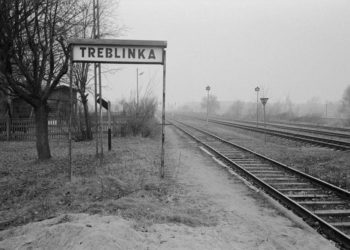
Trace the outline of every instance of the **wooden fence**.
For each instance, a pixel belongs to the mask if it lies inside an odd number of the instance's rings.
[[[15,118],[10,122],[6,119],[0,119],[0,141],[11,141],[32,140],[36,140],[35,124],[35,120],[31,119]],[[68,120],[49,119],[48,124],[48,131],[49,139],[68,139]],[[116,135],[120,134],[124,123],[126,123],[127,117],[118,117],[114,116],[112,120],[112,134]],[[72,130],[73,138],[81,136],[81,130],[77,124],[77,122],[73,122]],[[108,129],[108,123],[105,119],[102,123],[102,129],[103,133],[107,133]],[[95,123],[93,119],[91,123],[92,128],[92,132],[95,133]]]

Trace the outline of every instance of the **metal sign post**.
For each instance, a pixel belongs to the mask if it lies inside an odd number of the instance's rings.
[[[255,90],[257,93],[257,98],[256,113],[256,126],[258,127],[259,114],[258,105],[259,94],[260,88],[257,86],[255,89]]]
[[[77,62],[83,62],[94,63],[99,65],[98,69],[99,77],[94,79],[99,82],[99,97],[102,101],[101,74],[101,63],[132,64],[156,64],[163,65],[163,93],[162,100],[163,98],[162,113],[162,140],[161,153],[160,176],[164,178],[164,156],[165,152],[164,148],[165,138],[165,99],[166,77],[166,53],[167,41],[135,40],[103,39],[77,39],[69,41],[71,48],[72,63]],[[100,117],[99,132],[100,136],[97,135],[101,141],[101,155],[103,154],[102,141],[102,105],[100,105]],[[95,110],[97,110],[97,99],[95,95]],[[96,154],[98,154],[98,140],[96,143]],[[95,93],[97,93],[97,84],[95,84]],[[95,76],[97,70],[95,66]],[[71,144],[70,146],[70,154],[71,152]],[[95,123],[98,123],[97,118]]]
[[[207,107],[206,120],[206,124],[208,127],[208,123],[209,109],[209,95],[210,87],[209,84],[206,88],[207,94]]]
[[[262,105],[263,103],[264,118],[264,142],[266,145],[266,118],[265,107],[267,102],[269,98],[263,97],[264,98],[260,98]]]
[[[97,104],[98,102],[100,106],[101,109],[101,107],[105,109],[107,111],[108,121],[107,128],[108,126],[108,151],[112,150],[111,149],[111,113],[110,115],[111,109],[111,105],[110,101],[107,101],[101,98],[98,98],[97,100]],[[100,162],[101,164],[101,161]]]

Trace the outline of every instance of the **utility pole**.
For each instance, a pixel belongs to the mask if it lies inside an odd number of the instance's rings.
[[[99,122],[98,121],[97,102],[97,95],[98,97],[97,88],[97,66],[98,68],[97,63],[94,63],[94,99],[95,117],[95,127],[96,145],[96,157],[100,156],[99,155],[99,147],[98,124]],[[96,0],[93,0],[93,39],[96,39],[97,37],[97,31],[96,25],[97,27],[96,20]]]
[[[95,87],[94,85],[95,91],[95,121],[96,125],[95,129],[96,135],[96,157],[100,157],[100,167],[102,166],[103,150],[103,143],[102,136],[103,138],[102,123],[102,106],[101,104],[99,110],[99,114],[98,116],[97,105],[97,96],[99,97],[102,102],[102,94],[101,71],[101,63],[94,63],[94,77]],[[96,39],[100,39],[100,17],[99,4],[99,0],[93,0],[93,38]],[[99,153],[99,143],[100,145],[100,156]],[[98,83],[98,87],[97,89],[97,85]]]
[[[100,158],[100,167],[102,166],[103,152],[103,123],[102,125],[103,119],[102,106],[101,104],[100,107],[99,111],[100,117],[100,127],[99,125],[100,133],[100,145],[101,149]],[[100,11],[99,0],[96,0],[97,6],[96,12],[97,34],[97,39],[100,39]],[[98,68],[99,86],[99,96],[102,104],[102,91],[101,72],[101,63],[98,63]]]

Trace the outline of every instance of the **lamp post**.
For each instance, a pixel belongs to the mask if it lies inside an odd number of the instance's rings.
[[[269,98],[263,97],[264,98],[260,98],[261,102],[263,106],[264,116],[264,132],[265,130],[264,135],[264,141],[266,145],[266,116],[265,107],[267,102]]]
[[[209,95],[210,87],[209,84],[206,88],[207,94],[207,108],[206,121],[206,125],[208,125],[208,121],[209,109]]]
[[[257,99],[256,114],[256,125],[258,128],[258,120],[259,116],[258,107],[258,101],[259,103],[258,99],[260,88],[257,86],[255,89],[255,90],[257,93]]]
[[[139,89],[138,85],[139,87],[138,81],[139,83],[139,75],[141,75],[145,72],[139,72],[139,71],[138,67],[136,70],[137,80],[137,90],[136,88],[137,93],[137,97],[136,110],[136,114],[138,110],[139,100]]]

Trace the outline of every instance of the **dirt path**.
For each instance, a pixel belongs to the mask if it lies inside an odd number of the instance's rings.
[[[218,225],[213,227],[192,228],[176,227],[166,227],[161,236],[168,239],[159,249],[171,249],[175,248],[182,249],[335,249],[334,245],[323,238],[298,218],[280,206],[271,206],[276,203],[265,198],[254,190],[243,184],[241,180],[229,174],[227,170],[219,165],[205,153],[193,148],[193,143],[187,138],[172,130],[168,130],[167,136],[169,142],[168,147],[175,161],[177,155],[181,155],[181,161],[178,179],[191,191],[187,194],[195,199],[206,199],[211,205],[211,209],[219,218]],[[176,239],[168,236],[176,234]],[[154,226],[159,229],[159,224]]]
[[[270,199],[263,196],[256,190],[245,185],[242,180],[232,175],[223,167],[203,151],[198,149],[197,145],[179,132],[168,127],[166,148],[167,154],[167,178],[172,178],[177,184],[181,191],[168,198],[170,203],[187,203],[207,216],[208,225],[196,226],[188,226],[183,223],[155,223],[142,228],[136,227],[132,220],[126,220],[118,216],[109,216],[78,214],[63,215],[53,219],[30,224],[0,233],[0,249],[165,249],[264,249],[268,250],[279,249],[336,249],[333,243],[329,242],[288,211],[282,208]]]

